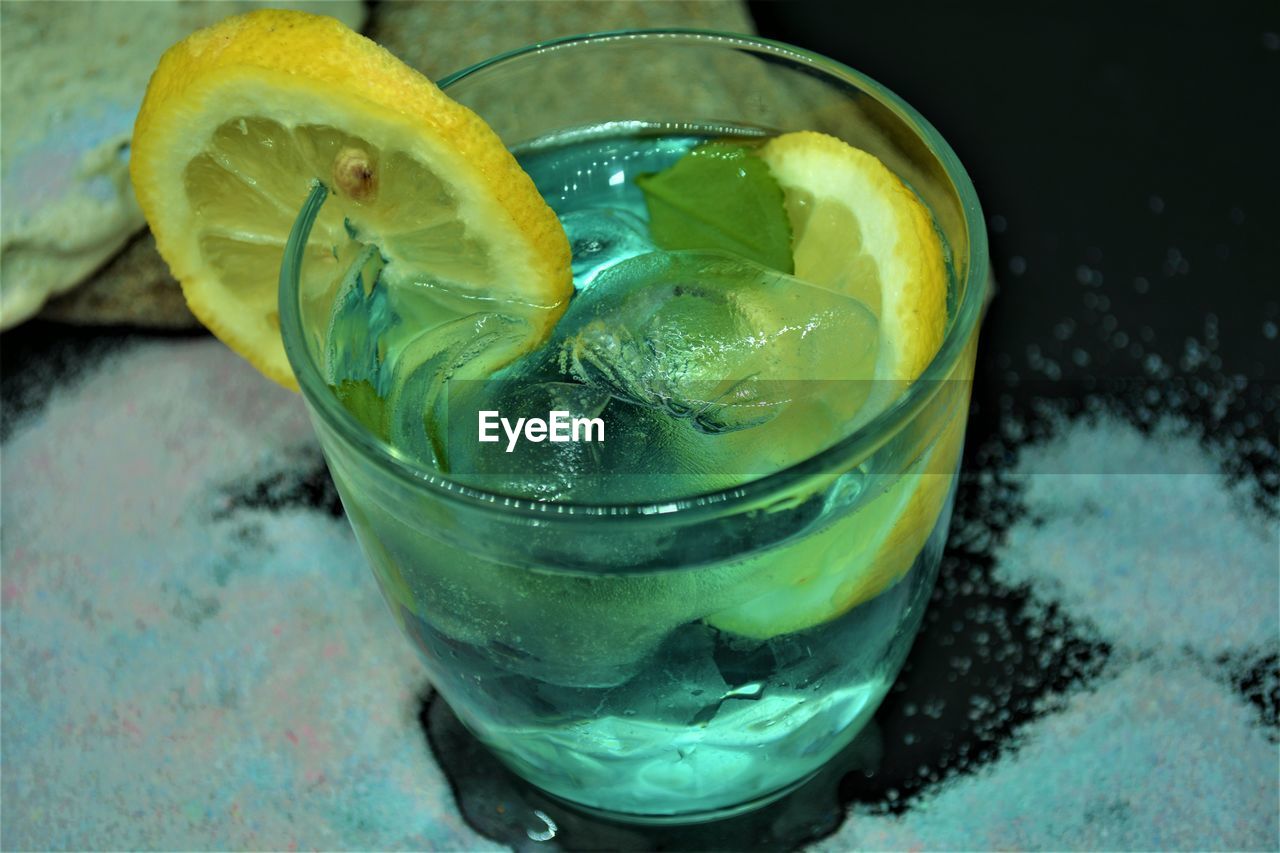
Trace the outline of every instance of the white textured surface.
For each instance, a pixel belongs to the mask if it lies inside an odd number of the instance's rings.
[[[164,50],[194,30],[239,12],[265,5],[282,5],[330,14],[357,28],[363,24],[366,10],[359,0],[267,4],[250,0],[201,0],[183,3],[91,0],[72,4],[53,2],[7,2],[0,4],[0,254],[0,328],[8,328],[34,314],[48,297],[74,286],[107,260],[144,224],[127,177],[128,141],[148,80]]]
[[[2,847],[494,848],[464,824],[415,718],[424,677],[408,643],[398,636],[344,521],[312,509],[259,510],[227,506],[227,486],[253,484],[318,460],[301,400],[269,383],[218,343],[200,340],[135,345],[89,369],[18,426],[0,449],[3,478],[3,832]],[[1028,585],[1039,607],[1055,602],[1113,648],[1103,675],[1045,705],[994,762],[931,786],[900,816],[855,809],[820,849],[1275,849],[1280,842],[1277,781],[1280,747],[1213,655],[1222,648],[1263,657],[1280,644],[1274,628],[1277,530],[1212,474],[1173,475],[1135,497],[1107,474],[1081,478],[1070,490],[1053,486],[1062,452],[1118,453],[1143,441],[1128,426],[1077,423],[1021,457],[1027,512],[997,551],[997,572]],[[1208,469],[1215,461],[1192,441],[1171,439],[1154,448],[1173,470]],[[1148,551],[1164,557],[1113,564],[1100,598],[1079,592],[1095,561]],[[1172,546],[1201,531],[1214,550]],[[1094,552],[1076,546],[1088,538],[1114,544]],[[1082,529],[1055,519],[1093,518]]]
[[[223,346],[211,340],[139,345],[113,358],[54,396],[42,413],[18,427],[0,450],[3,479],[2,685],[3,819],[0,849],[484,849],[494,847],[464,826],[415,718],[426,679],[411,647],[396,630],[345,520],[312,510],[228,508],[226,488],[319,460],[301,398],[265,380]]]

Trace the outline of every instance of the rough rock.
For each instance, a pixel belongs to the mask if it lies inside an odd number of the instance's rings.
[[[246,0],[204,0],[184,3],[98,2],[80,3],[0,3],[0,149],[0,328],[8,328],[35,314],[50,296],[67,290],[95,272],[145,226],[127,177],[128,144],[136,112],[153,69],[164,50],[193,30],[263,3]],[[358,0],[297,5],[321,10],[361,27],[367,11]],[[173,301],[159,298],[157,306]]]
[[[524,0],[444,0],[422,3],[396,2],[380,4],[370,25],[370,36],[433,80],[491,57],[532,43],[570,35],[608,30],[677,27],[751,33],[755,32],[746,5],[738,0],[544,0],[535,3]]]

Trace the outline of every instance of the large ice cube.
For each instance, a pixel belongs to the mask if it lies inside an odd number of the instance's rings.
[[[873,314],[854,298],[731,256],[713,252],[652,253],[626,260],[602,272],[589,290],[579,293],[557,327],[554,347],[562,375],[607,391],[614,398],[605,415],[608,438],[602,448],[604,501],[649,502],[728,488],[797,463],[845,436],[867,402],[878,346],[878,326]]]
[[[737,431],[769,422],[795,403],[820,398],[849,415],[857,409],[874,369],[878,331],[875,315],[853,297],[819,287],[754,263],[715,252],[653,252],[631,258],[601,271],[592,286],[578,295],[557,328],[562,369],[583,383],[607,389],[614,397],[685,420],[700,432],[715,434]]]

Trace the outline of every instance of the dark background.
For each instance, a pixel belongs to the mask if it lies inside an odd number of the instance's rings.
[[[1053,354],[1052,328],[1066,316],[1082,321],[1082,266],[1098,273],[1119,330],[1151,326],[1155,337],[1145,349],[1172,363],[1182,356],[1186,337],[1205,338],[1205,316],[1216,313],[1223,370],[1274,378],[1276,343],[1264,336],[1263,324],[1280,316],[1280,278],[1275,256],[1280,226],[1276,197],[1280,183],[1280,3],[1081,3],[1059,4],[754,2],[749,5],[761,34],[824,53],[868,74],[907,100],[938,128],[968,168],[988,218],[994,269],[1001,286],[984,331],[980,358],[990,365],[1002,351],[1019,360],[1032,342]],[[1143,372],[1126,353],[1091,359],[1087,371],[1075,369],[1070,357],[1061,359],[1066,377]]]

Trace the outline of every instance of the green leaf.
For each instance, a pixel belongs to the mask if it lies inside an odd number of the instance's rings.
[[[359,422],[385,441],[389,441],[389,425],[387,421],[386,401],[380,397],[370,381],[348,379],[335,386],[330,386],[340,402]]]
[[[636,182],[645,195],[650,217],[650,233],[659,247],[671,250],[701,249],[726,251],[786,273],[792,273],[791,231],[781,190],[765,162],[753,154],[749,148],[724,142],[713,142],[698,146],[663,172],[640,176]]]

